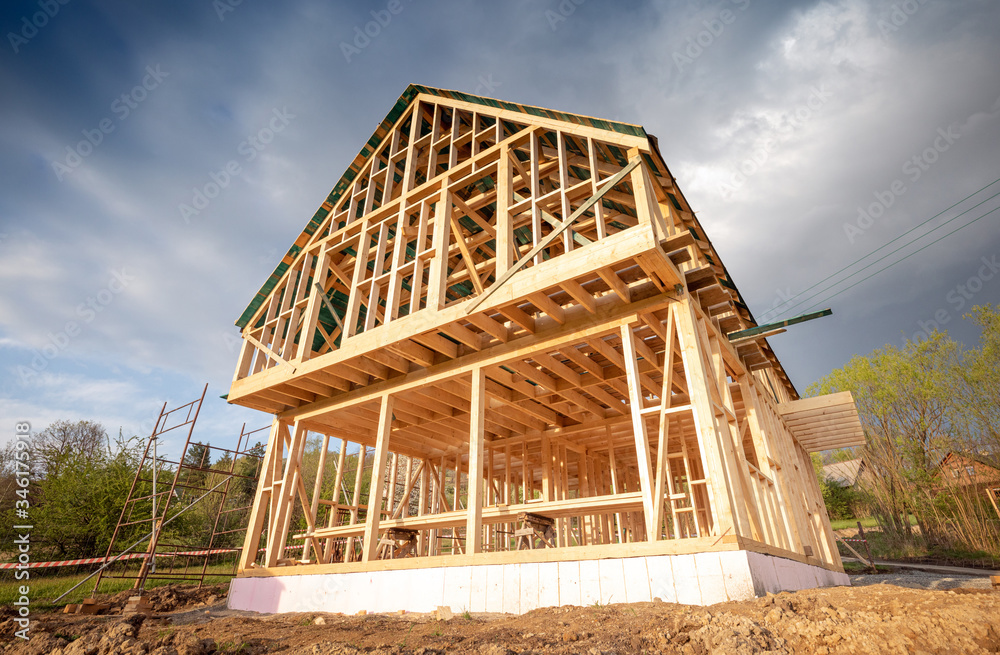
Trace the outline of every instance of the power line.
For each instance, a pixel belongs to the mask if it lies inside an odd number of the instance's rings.
[[[997,179],[955,203],[914,227],[901,234],[875,250],[872,251],[821,280],[772,308],[772,310],[776,310],[782,306],[794,300],[816,287],[864,260],[902,238],[908,234],[932,221],[951,209],[1000,181],[1000,178]],[[782,311],[780,315],[787,313],[791,308]]]
[[[1000,210],[1000,206],[989,211],[977,218],[957,228],[928,244],[892,263],[858,281],[851,285],[816,303],[807,309],[808,310],[828,302],[837,296],[878,274],[931,246],[941,241],[951,235],[967,227],[993,213]]]
[[[890,252],[876,259],[865,266],[855,271],[841,280],[836,281],[820,290],[808,297],[783,310],[779,316],[783,316],[787,314],[797,307],[807,302],[855,276],[868,269],[903,249],[940,229],[964,215],[981,206],[990,200],[1000,195],[1000,191],[977,204],[967,209],[930,230],[914,238]],[[897,240],[906,234],[906,232],[895,239],[893,241]],[[861,259],[863,259],[877,251],[873,251]],[[845,268],[852,266],[859,262],[855,262]],[[891,241],[881,248],[883,248],[893,242]],[[821,283],[818,283],[809,288],[813,288]],[[836,273],[826,278],[826,279],[833,277]],[[804,291],[798,295],[800,296],[806,292]],[[842,271],[846,269],[841,269],[838,273]]]

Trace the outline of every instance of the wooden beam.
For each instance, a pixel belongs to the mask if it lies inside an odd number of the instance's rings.
[[[485,430],[486,372],[482,367],[476,367],[472,372],[471,405],[469,440],[468,500],[467,509],[465,554],[470,555],[482,552],[483,480],[483,463]]]
[[[650,460],[650,447],[644,418],[642,414],[642,391],[636,356],[635,339],[631,326],[625,324],[621,329],[623,344],[623,353],[627,375],[632,423],[646,526],[647,539],[653,541],[658,539],[659,527],[652,524],[655,512],[652,464]]]
[[[389,438],[392,425],[392,418],[393,396],[386,394],[381,398],[373,467],[369,495],[368,509],[365,523],[362,562],[368,562],[376,558],[383,495],[382,477],[384,473],[389,444]]]

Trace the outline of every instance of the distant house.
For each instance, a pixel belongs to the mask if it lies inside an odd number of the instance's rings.
[[[858,482],[865,474],[867,470],[866,464],[862,458],[858,458],[850,460],[830,464],[822,466],[822,475],[827,481],[836,482],[844,486],[851,487],[856,486]]]
[[[943,485],[951,487],[959,487],[985,485],[991,486],[1000,484],[1000,469],[974,456],[950,451],[942,460],[939,466],[939,474]]]

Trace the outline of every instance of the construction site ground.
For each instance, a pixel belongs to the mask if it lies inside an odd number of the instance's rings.
[[[1000,653],[1000,591],[992,590],[990,578],[903,570],[875,575],[852,575],[853,586],[782,593],[753,600],[698,607],[660,602],[538,609],[521,616],[494,614],[468,614],[455,607],[451,618],[409,613],[350,616],[319,613],[264,615],[225,609],[226,587],[160,587],[149,593],[155,614],[144,620],[119,615],[130,594],[125,591],[111,598],[110,614],[95,616],[43,613],[34,617],[27,642],[15,637],[14,612],[8,606],[0,617],[0,652],[23,655],[209,655],[213,653],[311,655],[367,653],[603,653],[956,653]]]

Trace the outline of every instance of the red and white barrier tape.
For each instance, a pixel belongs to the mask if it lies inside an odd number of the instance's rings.
[[[31,562],[26,566],[16,563],[0,563],[0,570],[4,570],[20,568],[50,568],[102,563],[114,558],[100,557],[61,561]],[[197,556],[237,552],[241,549],[214,549],[208,550],[179,552],[173,553],[158,553],[157,557]],[[132,553],[119,556],[116,561],[147,558],[149,554],[143,553]]]

